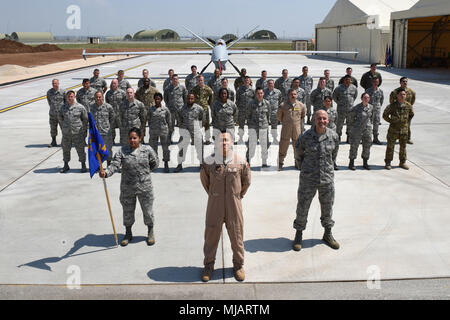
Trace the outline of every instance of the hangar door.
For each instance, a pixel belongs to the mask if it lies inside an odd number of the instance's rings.
[[[450,65],[450,16],[446,15],[447,16],[438,16],[408,19],[407,38],[407,48],[406,67],[444,67],[448,68]]]

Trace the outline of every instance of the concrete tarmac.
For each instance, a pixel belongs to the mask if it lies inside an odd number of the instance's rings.
[[[71,170],[66,174],[58,173],[63,164],[61,148],[47,148],[50,141],[47,101],[43,99],[0,114],[0,241],[4,244],[0,249],[0,292],[4,298],[16,298],[22,295],[15,285],[24,285],[31,290],[27,298],[51,297],[56,293],[49,284],[61,289],[74,284],[111,286],[138,285],[143,289],[118,292],[134,292],[139,299],[139,290],[162,290],[160,298],[212,298],[207,292],[237,286],[243,298],[296,298],[282,292],[321,284],[325,291],[328,282],[357,281],[378,280],[423,279],[450,277],[450,237],[448,232],[450,195],[450,146],[446,143],[450,129],[450,111],[445,107],[450,91],[450,76],[447,70],[405,70],[380,68],[386,107],[390,91],[399,86],[399,77],[406,74],[410,78],[409,85],[417,94],[412,130],[413,145],[407,145],[409,171],[398,168],[398,145],[391,172],[383,169],[386,146],[371,146],[370,171],[363,170],[361,158],[356,159],[357,171],[347,170],[349,145],[341,144],[337,161],[340,168],[335,177],[336,193],[333,217],[336,223],[333,233],[342,246],[335,252],[321,241],[323,230],[320,224],[320,207],[317,198],[313,200],[304,237],[304,248],[299,252],[291,251],[291,245],[295,232],[292,226],[296,210],[299,172],[294,169],[293,150],[289,148],[283,172],[276,172],[278,145],[269,147],[269,169],[262,170],[259,145],[252,163],[252,185],[243,201],[246,284],[237,284],[233,277],[229,240],[225,228],[216,258],[216,269],[211,285],[199,285],[203,258],[204,219],[207,197],[200,183],[198,162],[191,146],[183,173],[164,173],[159,168],[152,176],[155,188],[155,226],[156,246],[148,247],[144,242],[146,231],[139,206],[136,211],[135,240],[125,248],[115,246],[101,180],[96,176],[91,180],[88,174],[81,174],[76,152],[72,151]],[[355,77],[359,80],[369,66],[357,63],[314,56],[270,55],[232,56],[236,66],[247,68],[248,74],[257,77],[264,68],[272,78],[280,77],[282,68],[287,68],[291,76],[299,76],[302,65],[308,65],[315,86],[324,69],[329,68],[336,85],[348,65],[353,67]],[[160,91],[169,68],[184,77],[194,63],[200,68],[209,61],[204,56],[146,56],[103,65],[100,69],[102,75],[109,75],[123,68],[135,88],[143,68],[148,68]],[[0,109],[45,95],[55,77],[60,79],[61,87],[69,88],[80,84],[82,78],[91,77],[94,66],[85,69],[8,86],[0,87]],[[401,297],[449,299],[448,281],[422,280],[426,285],[406,285]],[[119,194],[120,173],[107,180],[115,224],[121,237],[124,232]],[[347,294],[339,294],[339,298],[372,298],[369,292],[349,284]],[[81,288],[92,291],[92,298],[115,298],[104,290]],[[172,144],[170,167],[176,167],[177,146]],[[173,290],[174,285],[191,288],[186,296]],[[380,139],[386,141],[387,123],[382,120]],[[63,297],[78,298],[76,290],[68,290]],[[230,67],[224,75],[232,79],[237,76]],[[246,146],[238,145],[235,149],[244,157]],[[213,146],[205,146],[205,156],[213,152]],[[396,298],[395,294],[386,293],[385,298]],[[420,287],[429,291],[420,296]],[[330,284],[337,292],[342,287]],[[225,296],[211,295],[219,299]]]

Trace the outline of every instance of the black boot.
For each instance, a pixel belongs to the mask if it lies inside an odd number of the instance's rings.
[[[126,233],[120,244],[122,246],[126,246],[131,242],[133,237],[132,236],[132,227],[130,226],[128,227],[126,227]]]
[[[302,231],[298,230],[296,232],[295,238],[293,244],[293,250],[296,251],[300,251],[302,247]]]
[[[378,136],[378,134],[374,134],[373,144],[380,145],[382,145],[381,141],[379,141]]]
[[[65,173],[70,170],[70,168],[68,164],[68,162],[64,161],[64,166],[60,171],[60,173]]]
[[[56,137],[52,137],[52,140],[50,144],[49,143],[49,147],[56,147],[57,145],[56,141]]]
[[[363,168],[367,170],[371,170],[370,166],[368,164],[368,159],[363,159]]]
[[[178,165],[174,170],[175,173],[181,172],[183,169],[182,164],[178,164]]]
[[[339,244],[334,238],[331,232],[331,228],[326,228],[322,240],[328,245],[332,248],[336,250],[339,249],[340,245]]]
[[[349,136],[347,133],[346,142],[348,145],[349,143]]]
[[[107,160],[107,166],[110,166],[111,162],[111,160]]]
[[[165,173],[169,173],[169,168],[168,161],[164,161],[164,171]]]
[[[336,161],[333,161],[334,170],[337,171],[339,170],[338,165],[337,167]]]
[[[352,158],[349,163],[348,169],[349,168],[351,170],[356,170],[354,163],[354,161]]]
[[[148,233],[147,242],[146,240],[147,244],[147,245],[151,246],[155,244],[155,240],[153,230],[153,226],[148,226]]]
[[[84,162],[80,163],[82,164],[81,173],[86,173],[87,172],[86,163]]]

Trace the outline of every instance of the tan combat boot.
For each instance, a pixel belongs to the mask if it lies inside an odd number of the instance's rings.
[[[132,240],[132,234],[131,225],[130,227],[126,227],[126,233],[123,239],[120,244],[122,246],[127,246]]]
[[[147,241],[146,241],[148,246],[151,246],[155,244],[155,239],[153,230],[153,226],[148,226],[148,232]]]
[[[407,166],[405,162],[400,162],[399,167],[405,169],[405,170],[409,170],[409,166]]]
[[[243,266],[239,266],[241,267],[236,267],[232,270],[234,270],[235,279],[238,281],[244,281],[245,279],[245,272]]]
[[[322,240],[328,245],[332,248],[336,250],[340,248],[340,247],[339,243],[335,240],[331,232],[331,228],[326,228]]]
[[[210,265],[205,265],[204,269],[203,269],[201,278],[203,282],[207,282],[211,280],[212,274],[214,270],[214,268],[213,264],[208,264]]]
[[[296,251],[300,251],[302,248],[302,231],[298,230],[296,232],[295,238],[293,244],[293,250]]]

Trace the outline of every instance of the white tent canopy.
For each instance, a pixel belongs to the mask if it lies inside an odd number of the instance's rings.
[[[387,29],[390,25],[390,16],[392,12],[411,8],[419,0],[397,0],[393,1],[383,0],[338,0],[325,18],[322,23],[316,25],[316,28],[322,28],[352,25],[367,23],[369,18],[374,16],[378,16],[377,27]],[[449,0],[440,0],[444,2]]]
[[[450,15],[450,0],[421,0],[418,2],[408,10],[401,11],[392,13],[391,19],[394,20],[415,18],[437,16]]]

